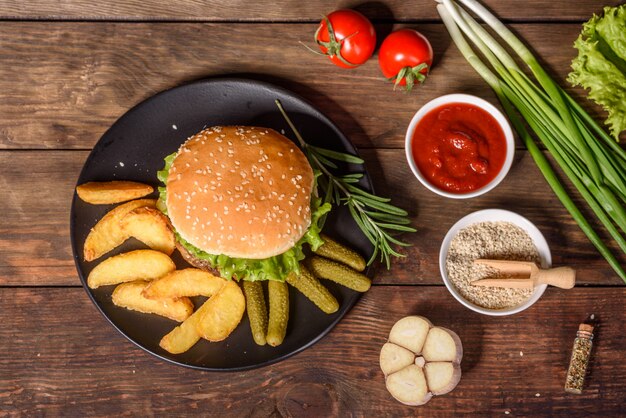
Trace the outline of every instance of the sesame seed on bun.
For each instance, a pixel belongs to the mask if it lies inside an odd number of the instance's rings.
[[[189,138],[180,148],[171,166],[166,186],[167,193],[166,206],[172,224],[181,237],[196,247],[210,254],[223,254],[235,258],[265,259],[282,253],[293,247],[307,231],[311,223],[310,203],[314,177],[313,172],[304,154],[292,141],[272,129],[240,126],[225,126],[208,128]]]

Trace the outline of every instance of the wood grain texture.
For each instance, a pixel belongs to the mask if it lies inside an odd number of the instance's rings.
[[[137,348],[114,330],[99,314],[82,289],[0,289],[0,312],[10,312],[0,323],[0,335],[6,355],[0,356],[0,412],[22,416],[112,416],[120,414],[147,416],[180,416],[218,411],[220,416],[286,416],[309,417],[332,416],[448,416],[466,414],[477,416],[502,416],[508,411],[511,416],[618,416],[622,411],[626,382],[626,370],[623,366],[625,323],[617,313],[626,311],[626,289],[595,288],[566,291],[551,289],[531,308],[517,315],[499,318],[483,316],[463,308],[441,287],[400,287],[390,286],[371,289],[331,333],[311,348],[283,362],[257,370],[233,373],[200,372],[162,362]],[[456,331],[464,344],[463,379],[454,391],[419,408],[402,406],[387,393],[378,363],[379,352],[394,322],[409,314],[425,315],[436,324]],[[591,311],[600,319],[589,373],[583,395],[567,395],[563,389],[565,374],[577,326]]]
[[[311,40],[316,25],[273,24],[269,29],[260,24],[199,24],[14,22],[4,22],[0,27],[0,149],[90,149],[110,125],[132,106],[160,91],[194,80],[217,75],[241,74],[276,83],[300,94],[332,119],[358,147],[402,147],[407,126],[413,115],[426,101],[444,94],[461,92],[478,95],[496,103],[496,99],[486,84],[461,56],[441,24],[410,25],[425,33],[432,42],[436,57],[432,73],[426,83],[410,94],[392,90],[392,85],[383,78],[375,58],[353,70],[338,69],[325,58],[306,51],[298,42]],[[564,80],[576,51],[571,47],[580,30],[580,24],[528,24],[511,26],[545,59],[547,67],[553,70],[559,80]],[[598,117],[598,110],[588,100],[580,100]],[[378,25],[379,33],[388,32],[392,26]],[[581,98],[581,91],[567,88]]]
[[[416,0],[412,2],[404,2],[400,0],[389,0],[384,2],[368,2],[328,0],[310,2],[294,0],[271,2],[254,2],[242,0],[223,1],[215,0],[184,0],[176,2],[165,2],[157,0],[117,0],[102,2],[94,0],[85,0],[54,2],[43,0],[4,0],[0,5],[0,18],[11,19],[72,19],[91,20],[95,19],[118,20],[151,20],[252,21],[318,21],[321,15],[336,9],[349,7],[359,10],[372,19],[399,20],[427,20],[438,19],[433,0]],[[603,6],[620,4],[615,0],[611,1],[587,0],[577,1],[575,7],[567,0],[559,0],[548,2],[537,0],[524,1],[523,5],[514,0],[487,0],[482,2],[504,19],[549,21],[568,20],[586,20],[594,13],[600,12]]]
[[[403,236],[413,246],[405,250],[407,258],[395,260],[390,271],[381,267],[377,269],[375,284],[442,284],[438,264],[439,247],[448,229],[461,217],[476,210],[491,208],[503,208],[517,212],[534,222],[543,233],[551,247],[554,265],[570,265],[578,270],[578,284],[624,285],[579,229],[546,184],[527,152],[519,151],[509,174],[502,184],[484,196],[466,201],[443,198],[427,190],[415,179],[406,163],[403,150],[370,149],[361,151],[378,193],[393,197],[393,202],[409,211],[418,232]],[[69,237],[69,211],[75,183],[87,155],[85,151],[1,151],[0,166],[11,167],[0,178],[0,186],[5,193],[0,201],[0,211],[3,215],[0,225],[0,285],[24,286],[57,285],[80,285],[74,266]],[[626,257],[620,256],[621,264],[626,266]]]

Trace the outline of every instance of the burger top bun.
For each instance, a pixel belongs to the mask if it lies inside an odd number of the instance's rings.
[[[309,228],[311,219],[310,202],[314,178],[312,170],[305,156],[293,142],[272,129],[240,126],[208,128],[189,138],[180,148],[171,166],[166,186],[167,194],[166,204],[169,217],[176,231],[187,241],[205,252],[239,258],[262,259],[280,254],[293,247]]]

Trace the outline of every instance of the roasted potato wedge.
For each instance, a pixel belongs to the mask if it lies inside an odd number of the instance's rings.
[[[181,322],[188,318],[193,312],[194,306],[190,299],[185,297],[181,298],[172,298],[150,299],[145,298],[142,293],[149,284],[149,282],[140,280],[119,284],[112,293],[112,300],[115,305],[128,309],[145,313],[151,313],[166,317],[175,321]]]
[[[77,193],[81,200],[91,204],[112,204],[124,202],[143,197],[153,192],[154,188],[152,186],[136,182],[128,181],[110,181],[108,182],[91,182],[85,183],[76,187]]]
[[[173,354],[183,353],[189,349],[202,337],[210,341],[220,341],[226,338],[236,327],[239,323],[245,310],[245,299],[239,285],[232,281],[227,281],[217,294],[210,298],[186,320],[161,339],[160,346],[167,351]]]
[[[175,248],[175,236],[169,220],[165,215],[156,209],[151,207],[139,207],[125,214],[120,221],[120,226],[127,236],[131,236],[141,241],[152,249],[171,255]]]
[[[150,299],[171,298],[202,296],[211,297],[219,292],[227,282],[224,278],[217,277],[210,273],[196,268],[188,268],[181,270],[177,270],[149,283],[143,292],[144,296]]]
[[[211,298],[200,308],[201,312],[200,319],[197,328],[201,336],[209,341],[214,342],[224,340],[234,330],[241,320],[245,311],[246,303],[243,293],[239,285],[233,281],[228,281],[217,294]]]
[[[84,259],[87,261],[92,261],[100,257],[123,243],[129,236],[125,230],[121,228],[120,223],[121,219],[129,212],[141,207],[149,207],[154,208],[156,205],[156,199],[139,199],[121,205],[116,207],[107,213],[91,230],[86,239],[84,246]]]
[[[138,280],[151,280],[159,278],[175,270],[176,267],[173,261],[164,253],[153,250],[136,250],[114,256],[105,260],[95,267],[90,273],[87,281],[90,288],[94,289],[100,286],[116,284]]]
[[[201,311],[202,307],[201,307],[182,323],[162,338],[159,344],[161,348],[172,354],[177,354],[184,353],[196,344],[201,338],[197,328],[197,325],[200,319]],[[204,303],[206,305],[210,300]]]

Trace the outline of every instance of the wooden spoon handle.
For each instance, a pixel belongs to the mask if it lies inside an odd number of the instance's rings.
[[[546,284],[565,289],[570,289],[574,287],[576,273],[574,269],[570,267],[558,267],[550,269],[541,270],[537,273],[536,284]]]

